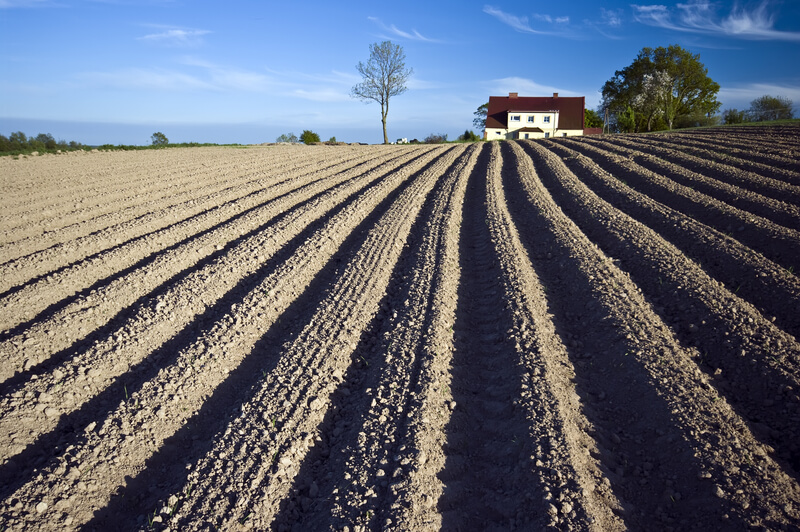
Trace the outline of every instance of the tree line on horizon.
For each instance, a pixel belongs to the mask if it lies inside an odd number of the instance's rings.
[[[13,132],[7,137],[4,135],[0,134],[0,153],[9,154],[39,152],[41,153],[84,149],[84,145],[75,141],[56,140],[51,133],[41,133],[34,137],[29,137],[21,131]]]

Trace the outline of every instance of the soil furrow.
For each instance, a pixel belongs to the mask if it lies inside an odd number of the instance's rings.
[[[256,197],[273,188],[304,180],[304,175],[315,174],[321,177],[335,172],[339,166],[350,167],[355,166],[353,159],[347,159],[323,168],[313,167],[304,173],[300,167],[291,167],[289,177],[278,176],[268,176],[263,172],[250,172],[231,178],[214,182],[203,176],[198,176],[190,183],[191,187],[168,197],[146,201],[141,196],[137,196],[138,203],[133,207],[75,223],[43,234],[39,232],[26,239],[3,245],[4,258],[9,261],[0,267],[0,273],[9,287],[21,281],[12,277],[30,278],[58,267],[71,264],[88,256],[104,251],[163,228],[167,225],[176,225],[190,218],[200,216],[210,210],[218,210],[221,215],[228,206],[237,204],[248,197]]]
[[[12,242],[32,234],[42,233],[41,238],[53,238],[61,228],[79,222],[98,218],[101,222],[107,218],[118,216],[118,212],[138,208],[138,195],[145,199],[166,197],[182,191],[187,185],[193,187],[197,179],[197,170],[184,163],[177,167],[168,168],[166,162],[160,164],[161,168],[151,168],[148,174],[140,173],[141,168],[124,164],[120,166],[109,160],[109,165],[94,172],[95,182],[87,182],[89,178],[85,175],[81,183],[65,191],[59,190],[57,180],[53,179],[28,202],[23,195],[15,196],[16,204],[11,210],[19,209],[15,217],[2,220],[8,228],[3,232],[4,240]],[[154,162],[159,155],[150,155],[150,163]],[[37,164],[46,165],[49,161],[45,159]],[[43,214],[36,217],[31,216],[37,211]],[[153,174],[157,175],[158,179],[153,179]],[[18,223],[30,221],[34,223]]]
[[[51,444],[58,442],[61,430],[53,430],[15,458],[22,464],[30,463],[29,455],[35,456],[46,448],[43,468],[49,475],[44,485],[34,479],[17,490],[24,500],[39,500],[46,495],[53,504],[57,493],[80,481],[64,469],[86,453],[91,462],[91,481],[115,487],[101,496],[105,501],[124,484],[125,473],[134,475],[155,451],[177,452],[171,444],[163,445],[163,441],[185,425],[190,427],[198,421],[198,411],[215,406],[229,409],[233,405],[228,396],[212,400],[208,397],[221,391],[227,396],[238,386],[225,378],[231,373],[248,383],[258,374],[259,357],[247,357],[265,330],[284,327],[280,319],[294,319],[283,313],[312,280],[354,227],[380,204],[389,207],[403,188],[408,188],[412,173],[437,158],[434,151],[423,158],[392,173],[377,186],[350,202],[338,205],[335,214],[321,224],[302,225],[303,232],[294,239],[302,245],[283,247],[273,260],[257,265],[219,300],[209,306],[178,334],[116,380],[116,385],[83,404],[80,410],[60,419],[60,427],[76,426],[77,433],[67,438],[71,445],[65,453],[63,446]],[[70,515],[77,522],[85,521],[102,501],[95,494],[92,503],[86,502],[81,511]],[[10,463],[6,463],[1,471],[3,483],[9,481]],[[124,455],[125,461],[117,464],[105,457]],[[94,419],[98,424],[83,433],[81,427]],[[124,400],[114,409],[112,396]],[[112,511],[109,517],[115,524],[119,511]],[[201,431],[194,436],[209,437]],[[90,466],[83,463],[78,472]],[[62,487],[52,491],[53,483]],[[220,423],[216,412],[214,425]],[[222,381],[229,384],[217,389]],[[17,479],[30,478],[26,473]],[[242,359],[250,361],[243,366]]]
[[[125,331],[124,323],[139,312],[136,305],[148,306],[151,293],[181,282],[192,283],[195,277],[210,282],[203,274],[203,268],[227,252],[227,248],[238,244],[243,249],[256,249],[253,259],[263,259],[262,242],[270,242],[268,235],[280,235],[279,241],[286,241],[299,231],[302,223],[307,223],[316,203],[332,205],[376,177],[382,165],[354,178],[349,172],[345,173],[343,182],[335,186],[334,182],[314,187],[297,197],[289,196],[266,206],[258,216],[238,221],[230,227],[224,225],[215,231],[201,232],[182,243],[133,266],[128,271],[124,270],[74,297],[69,297],[54,306],[40,323],[28,324],[25,329],[0,344],[0,348],[9,362],[3,375],[6,389],[47,368],[53,370],[73,355],[71,351],[104,340],[109,335],[133,334],[113,331]],[[78,319],[83,329],[77,336],[54,333],[73,324]],[[19,371],[11,381],[6,380],[15,371]],[[291,210],[293,206],[305,206],[300,210]],[[177,310],[179,317],[184,309],[180,305]],[[410,159],[403,157],[399,160],[408,164]],[[174,311],[168,315],[174,321],[176,317]],[[326,193],[324,186],[332,186]],[[288,214],[278,216],[282,211]]]
[[[206,156],[190,164],[182,163],[169,165],[169,161],[161,162],[163,170],[151,169],[148,173],[142,172],[141,162],[134,165],[135,158],[125,159],[121,165],[110,162],[108,166],[97,169],[98,181],[64,190],[59,189],[57,180],[51,180],[45,188],[40,190],[33,202],[25,202],[24,196],[14,196],[15,201],[11,206],[12,210],[20,206],[26,207],[14,217],[4,221],[6,240],[39,234],[39,239],[57,242],[62,231],[75,225],[82,226],[90,223],[98,229],[116,220],[133,217],[154,202],[163,202],[192,190],[199,191],[199,183],[207,182],[209,176],[213,176],[213,182],[234,183],[240,176],[259,175],[261,164],[258,155],[263,154],[263,150],[254,151],[243,159],[239,157],[221,164]],[[42,212],[46,217],[36,216],[34,224],[26,223],[16,226],[12,225],[20,220],[29,221],[33,212]],[[159,160],[170,155],[151,152],[149,156],[141,155],[138,159]],[[263,158],[270,162],[266,168],[276,168],[278,159],[273,152]],[[282,163],[304,162],[301,157],[287,157]],[[50,162],[45,159],[39,164],[46,165]],[[51,199],[46,199],[50,193],[55,197]],[[42,205],[42,199],[50,203]]]
[[[642,226],[593,194],[556,156],[537,144],[526,144],[526,151],[541,170],[538,175],[561,208],[606,255],[621,258],[618,268],[628,273],[681,343],[697,350],[697,365],[742,418],[746,420],[760,440],[773,448],[775,456],[791,464],[790,474],[800,477],[800,434],[796,421],[786,414],[800,409],[800,400],[786,392],[800,387],[799,344],[794,338],[780,330],[748,304],[720,286],[700,268],[654,232]]]
[[[396,263],[379,309],[352,356],[352,362],[342,377],[342,385],[332,397],[330,406],[318,430],[321,441],[306,458],[294,480],[290,495],[282,501],[280,514],[276,516],[273,527],[279,530],[300,526],[308,531],[347,526],[363,526],[370,529],[381,528],[408,529],[401,523],[395,522],[396,512],[392,509],[399,494],[406,491],[404,483],[420,461],[428,462],[424,448],[413,446],[414,432],[408,430],[409,425],[421,423],[420,414],[422,387],[438,355],[424,336],[435,326],[437,291],[444,289],[435,283],[441,271],[446,218],[453,208],[453,192],[463,188],[465,168],[475,166],[475,147],[459,158],[437,183],[413,225],[404,248]],[[440,391],[432,398],[441,411],[446,409],[444,395]],[[431,494],[419,493],[419,501],[428,500]]]
[[[800,337],[800,322],[795,318],[799,308],[795,302],[800,301],[800,279],[796,276],[733,239],[681,213],[661,204],[625,185],[595,164],[590,159],[559,143],[549,143],[544,146],[560,156],[561,160],[596,194],[616,208],[647,226],[679,249],[731,292],[754,305],[764,315],[772,318],[779,327],[796,337]],[[613,223],[611,217],[604,223]]]
[[[791,168],[792,158],[791,149],[797,149],[796,139],[797,129],[794,130],[794,138],[787,137],[780,140],[774,136],[775,128],[770,128],[770,135],[762,135],[756,130],[731,135],[727,133],[721,138],[713,133],[697,133],[685,136],[685,139],[715,149],[722,147],[745,158],[747,154],[757,151],[759,157],[764,157],[768,165],[778,161],[777,166],[782,166],[789,162],[786,167]],[[776,161],[771,161],[767,156],[775,156]],[[786,154],[788,147],[791,153]]]
[[[242,398],[244,415],[238,416],[217,432],[209,452],[194,464],[186,484],[194,486],[193,493],[181,506],[182,528],[206,528],[210,525],[228,527],[239,521],[250,520],[254,528],[265,529],[275,517],[292,487],[292,482],[311,448],[322,444],[319,426],[349,368],[357,362],[352,356],[360,341],[370,341],[363,336],[378,309],[393,269],[418,211],[433,186],[463,147],[446,154],[418,172],[404,191],[389,204],[374,212],[370,223],[351,233],[343,254],[325,273],[324,284],[315,289],[309,314],[297,317],[291,335],[275,347],[274,364]],[[205,521],[195,522],[191,518],[198,513],[208,517]],[[237,493],[235,499],[225,496],[226,486]],[[382,365],[380,359],[373,359],[374,364]],[[222,489],[205,489],[214,486]]]
[[[631,187],[666,205],[733,237],[740,242],[787,269],[796,267],[800,262],[800,233],[779,225],[674,182],[669,177],[651,171],[636,163],[608,152],[601,148],[584,143],[563,139],[564,144],[590,158],[602,168]]]
[[[773,155],[761,154],[756,147],[745,151],[728,149],[718,141],[712,142],[694,141],[691,135],[667,135],[658,137],[664,147],[670,147],[681,152],[689,154],[712,161],[716,161],[727,165],[790,184],[794,186],[800,186],[800,173],[795,160],[794,164],[786,164],[781,167],[777,165]],[[649,139],[640,140],[646,143]],[[751,132],[757,136],[759,132]],[[654,138],[652,142],[658,142]]]
[[[348,201],[341,197],[328,198],[326,207],[334,212],[319,221],[297,219],[287,228],[276,228],[261,235],[254,248],[241,244],[229,250],[202,270],[194,271],[180,283],[175,283],[164,293],[143,304],[141,309],[121,326],[92,344],[88,350],[76,352],[66,364],[46,376],[26,383],[26,392],[19,391],[4,399],[4,415],[0,423],[8,428],[0,432],[11,441],[1,446],[9,459],[0,471],[4,480],[17,464],[28,464],[24,457],[46,447],[44,442],[59,437],[62,431],[91,421],[94,409],[104,407],[112,396],[119,398],[134,392],[136,388],[129,382],[124,390],[119,386],[141,371],[157,371],[164,359],[173,360],[179,354],[173,344],[193,338],[197,327],[203,328],[209,316],[221,316],[220,309],[230,305],[230,298],[236,298],[244,279],[254,279],[263,269],[284,262],[268,255],[275,252],[285,256],[282,246],[291,239],[301,242],[307,238],[296,261],[311,262],[301,276],[289,275],[284,281],[277,272],[270,275],[281,281],[276,283],[306,282],[315,272],[313,259],[325,249],[334,249],[340,242],[326,231],[315,234],[316,228],[324,221],[326,229],[340,225],[343,231],[358,210],[381,200],[411,172],[435,156],[430,152],[422,158],[361,191],[352,192]],[[14,432],[14,419],[23,421],[31,416],[41,420],[37,432],[21,433]],[[278,310],[285,308],[290,301],[278,286],[270,296]],[[201,297],[189,302],[190,294],[205,286]],[[285,276],[286,268],[292,273],[299,265],[289,262],[280,273]],[[203,355],[202,351],[185,356],[195,357]],[[240,274],[231,276],[231,265]],[[109,352],[115,352],[116,358],[107,357]],[[38,396],[37,402],[24,401]],[[308,212],[319,212],[316,206]],[[145,342],[137,338],[143,334]]]
[[[504,146],[504,156],[514,154],[519,169],[503,179],[510,196],[527,197],[528,209],[519,204],[511,212],[525,232],[520,234],[530,256],[542,258],[533,264],[546,291],[557,332],[565,343],[571,342],[578,392],[584,402],[584,413],[597,431],[599,458],[613,489],[623,508],[622,516],[627,527],[644,528],[653,526],[704,529],[724,520],[734,529],[751,524],[775,523],[782,521],[785,501],[798,498],[797,484],[785,475],[724,401],[706,383],[686,349],[681,347],[642,297],[637,287],[564,216],[537,178],[532,162],[515,142]],[[735,492],[735,486],[746,486],[747,496]],[[719,427],[737,428],[725,431]]]
[[[150,263],[166,266],[165,255],[181,256],[184,263],[200,260],[214,252],[215,248],[252,231],[264,222],[265,218],[287,210],[293,202],[303,201],[333,186],[392,161],[391,160],[373,164],[357,165],[337,174],[299,178],[265,190],[228,205],[222,204],[187,220],[130,240],[112,249],[95,254],[68,267],[39,278],[32,283],[19,286],[2,298],[15,322],[2,323],[2,328],[14,327],[6,335],[15,333],[20,324],[29,325],[54,314],[68,303],[93,290],[98,290],[122,278],[123,273],[132,273],[139,278],[143,275],[137,270]],[[411,155],[407,154],[400,160],[407,160]],[[151,284],[158,279],[150,277]]]
[[[741,191],[740,187],[752,192],[783,202],[795,205],[800,204],[800,187],[775,179],[769,178],[750,172],[746,172],[732,166],[716,161],[710,161],[706,158],[686,154],[666,147],[653,141],[648,142],[637,139],[625,138],[612,138],[604,137],[601,144],[615,144],[635,151],[644,156],[639,156],[638,161],[647,162],[649,154],[655,156],[662,160],[711,179],[712,186],[705,187],[710,191],[720,190],[724,193],[737,195]],[[793,215],[798,217],[797,207]],[[735,184],[737,187],[730,188],[729,184]],[[734,196],[733,201],[737,200],[739,196]],[[726,193],[724,186],[729,188]]]
[[[800,239],[795,212],[800,168],[785,161],[798,152],[798,126],[709,129],[642,135],[440,146],[297,146],[147,150],[0,159],[5,194],[0,199],[0,230],[27,240],[0,247],[0,421],[0,530],[349,530],[782,530],[800,528],[800,305]]]
[[[506,334],[514,344],[524,371],[522,401],[535,423],[528,437],[536,447],[530,458],[543,489],[542,498],[546,506],[548,524],[563,529],[621,530],[623,522],[614,514],[621,509],[618,501],[611,492],[597,461],[590,456],[597,451],[596,444],[588,433],[589,421],[580,413],[580,402],[574,386],[575,374],[571,367],[567,347],[557,333],[547,303],[547,294],[521,241],[519,229],[527,233],[528,226],[516,224],[510,213],[503,180],[514,173],[524,179],[525,171],[505,149],[501,165],[490,166],[488,193],[490,228],[496,251],[504,273],[505,299],[515,326]],[[513,523],[527,530],[530,525],[518,519]],[[538,521],[544,523],[540,515]]]

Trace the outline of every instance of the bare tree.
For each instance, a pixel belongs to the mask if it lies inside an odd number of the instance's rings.
[[[381,43],[370,44],[370,57],[367,63],[359,62],[356,68],[363,77],[363,81],[351,88],[351,96],[366,101],[373,100],[381,104],[381,119],[383,128],[384,144],[389,144],[386,128],[386,122],[390,97],[401,94],[407,90],[406,83],[414,70],[405,68],[405,54],[401,46],[393,44],[389,40]]]

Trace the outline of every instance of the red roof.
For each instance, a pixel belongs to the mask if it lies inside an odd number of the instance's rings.
[[[522,112],[536,112],[559,111],[559,117],[558,124],[560,129],[584,129],[584,119],[585,97],[561,97],[555,95],[551,97],[532,97],[490,96],[486,122],[486,128],[508,129],[507,116],[509,111]]]

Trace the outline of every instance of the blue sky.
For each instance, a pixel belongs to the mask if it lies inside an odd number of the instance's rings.
[[[0,0],[0,132],[51,133],[57,138],[91,144],[148,144],[152,132],[161,131],[173,142],[261,143],[274,141],[279,134],[310,129],[325,139],[381,143],[380,108],[349,97],[350,88],[360,80],[354,65],[369,58],[369,44],[387,39],[404,47],[408,66],[415,69],[406,93],[390,100],[388,137],[423,138],[432,133],[446,133],[452,139],[472,127],[473,112],[493,94],[586,96],[587,107],[596,108],[603,83],[633,61],[640,48],[677,44],[699,55],[711,78],[720,83],[722,108],[747,108],[751,100],[764,94],[792,98],[796,116],[800,116],[800,4],[797,0],[721,1],[639,1],[491,2],[405,0],[397,2],[297,2],[174,0]]]

